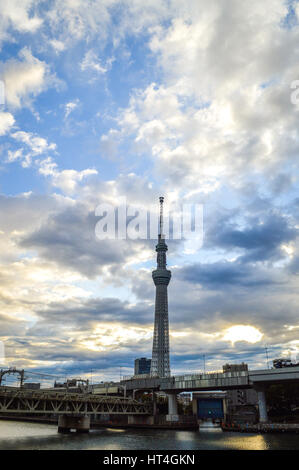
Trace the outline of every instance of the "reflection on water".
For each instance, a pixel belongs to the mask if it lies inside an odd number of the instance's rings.
[[[97,450],[133,450],[137,449],[154,450],[221,450],[263,450],[270,449],[277,450],[284,449],[288,450],[299,449],[299,435],[285,434],[247,434],[224,432],[220,429],[215,429],[196,431],[154,430],[138,429],[134,430],[114,429],[107,428],[98,430],[93,430],[88,434],[78,434],[74,433],[69,435],[57,434],[57,425],[22,422],[0,421],[0,449],[33,449],[38,450],[42,449]]]

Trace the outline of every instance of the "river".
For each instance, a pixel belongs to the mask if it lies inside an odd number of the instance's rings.
[[[57,433],[57,425],[25,422],[5,421],[0,420],[0,450],[17,450],[29,449],[36,450],[154,450],[272,450],[299,450],[299,435],[293,434],[247,434],[231,432],[224,432],[220,429],[209,429],[198,431],[192,431],[129,429],[119,429],[105,428],[98,430],[91,430],[89,434],[78,434],[74,433],[65,435]]]

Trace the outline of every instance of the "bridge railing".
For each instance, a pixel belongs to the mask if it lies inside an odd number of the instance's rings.
[[[152,379],[159,378],[159,376],[155,376],[150,374],[138,374],[140,375],[135,375],[123,376],[121,381],[133,380],[144,379]]]
[[[203,379],[208,376],[219,376],[219,374],[222,376],[228,376],[229,372],[223,372],[223,370],[215,370],[213,371],[209,371],[196,373],[192,373],[183,375],[176,375],[172,377],[176,381],[185,381]]]
[[[183,380],[191,380],[200,378],[204,376],[207,376],[219,374],[223,375],[227,375],[232,371],[225,372],[221,369],[222,370],[204,371],[198,372],[181,375],[172,375],[171,377],[166,378],[168,379]],[[156,376],[153,376],[149,374],[140,374],[138,375],[123,376],[122,379],[124,381],[128,380],[147,379],[151,379],[156,378],[167,379]]]

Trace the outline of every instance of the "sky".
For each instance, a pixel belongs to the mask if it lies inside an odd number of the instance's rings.
[[[151,274],[156,262],[155,240],[99,240],[95,234],[97,205],[106,203],[117,207],[121,198],[145,208],[157,204],[160,194],[170,203],[203,205],[203,246],[186,249],[185,240],[168,240],[168,266],[173,275],[169,286],[170,355],[172,374],[219,370],[223,364],[246,362],[251,369],[266,368],[275,357],[289,356],[295,361],[299,352],[298,295],[299,251],[298,191],[299,107],[291,98],[293,81],[299,80],[299,2],[272,0],[244,2],[237,0],[147,0],[0,0],[0,82],[5,92],[0,107],[0,338],[3,351],[2,364],[61,377],[86,377],[98,382],[132,374],[135,357],[151,357],[155,292]]]

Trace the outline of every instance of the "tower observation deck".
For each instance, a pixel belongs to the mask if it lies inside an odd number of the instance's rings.
[[[167,287],[171,278],[171,271],[166,269],[166,252],[168,248],[165,242],[165,237],[163,233],[163,206],[164,198],[160,196],[160,217],[158,243],[156,246],[157,258],[157,269],[154,270],[152,274],[153,280],[156,287],[155,312],[154,330],[152,356],[151,369],[151,376],[170,377],[169,343],[169,331],[168,308],[168,302]]]

